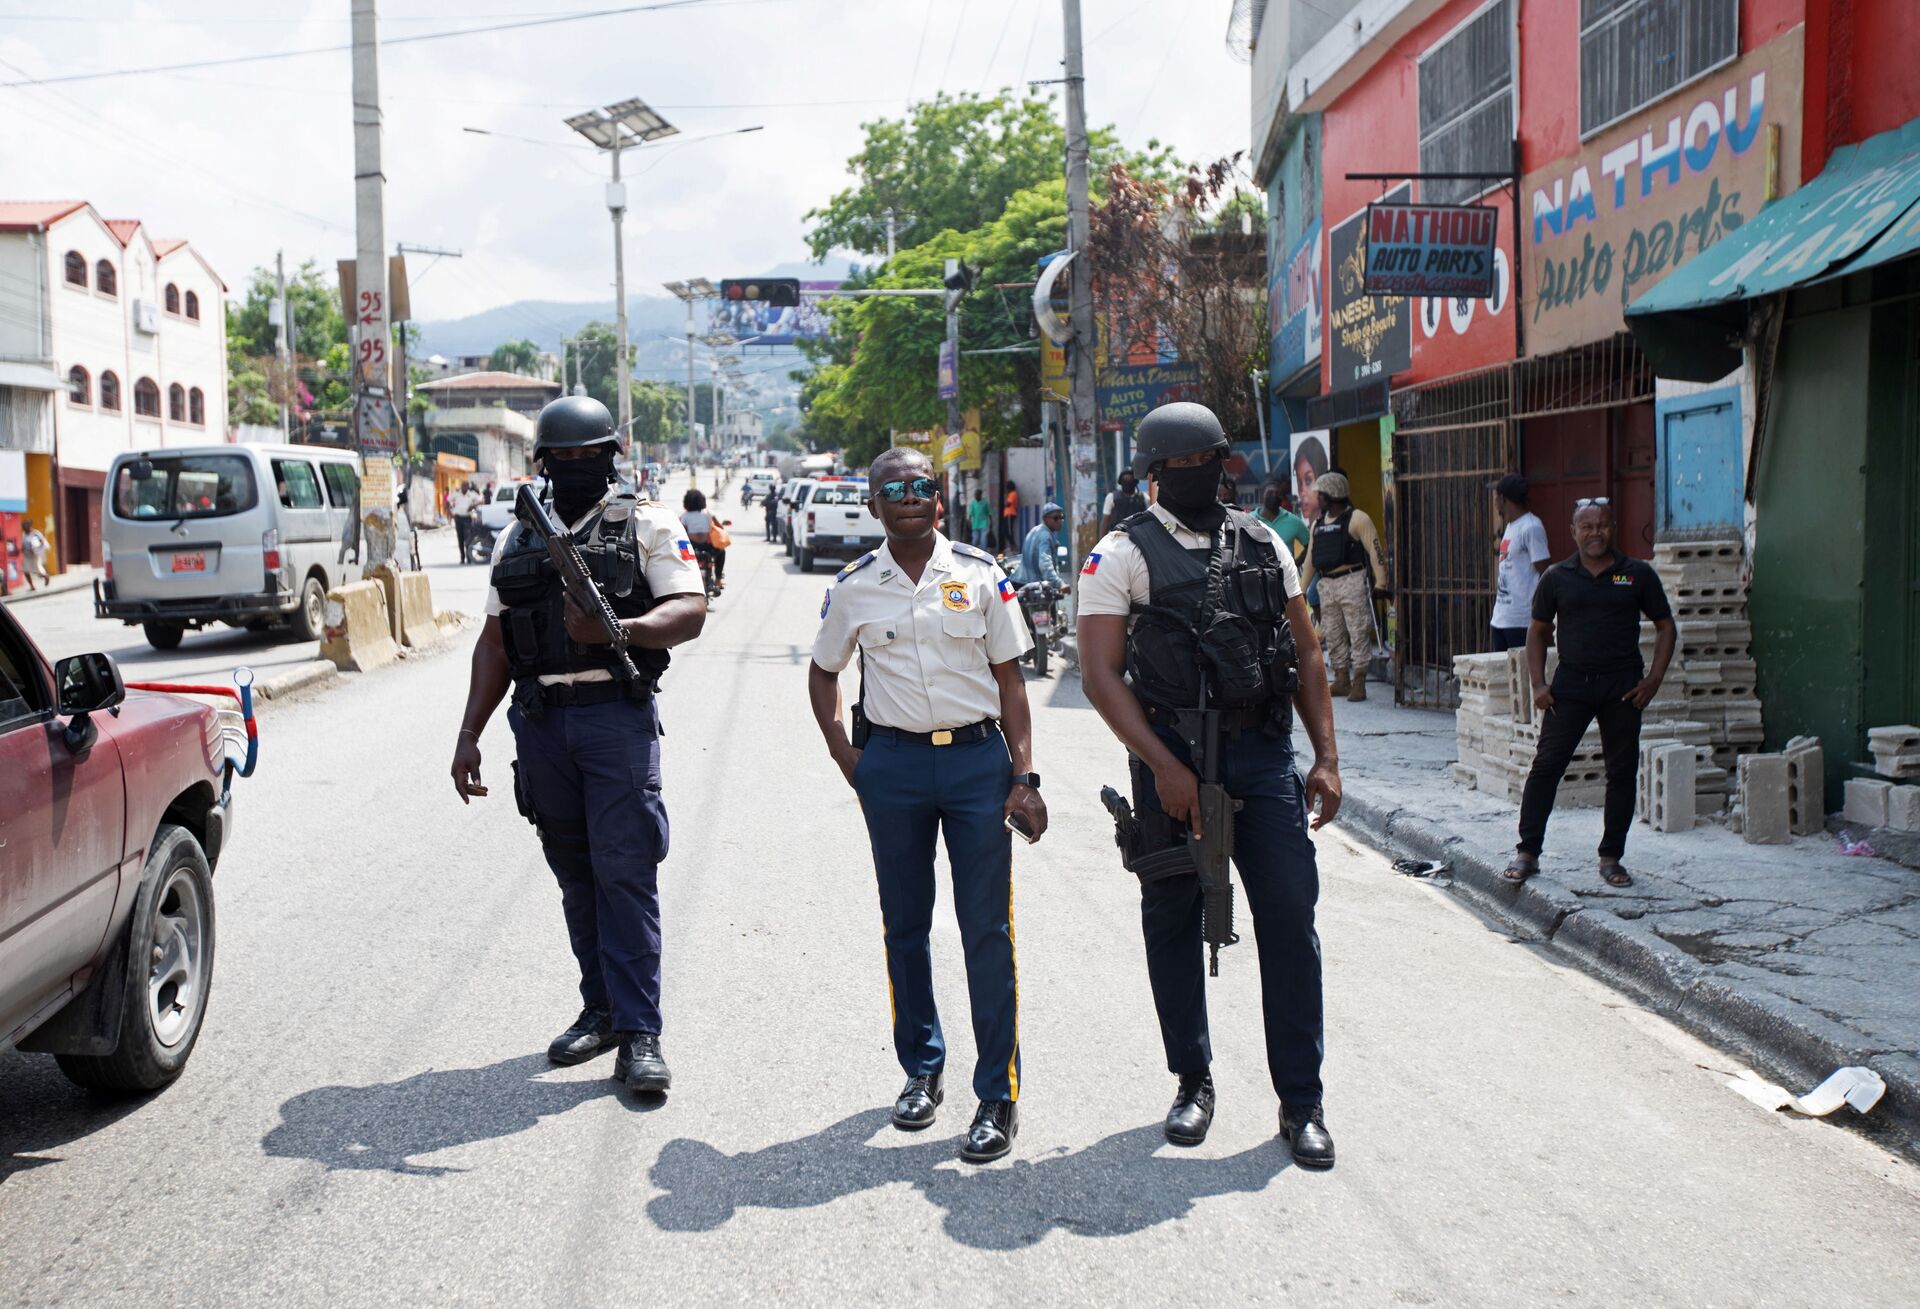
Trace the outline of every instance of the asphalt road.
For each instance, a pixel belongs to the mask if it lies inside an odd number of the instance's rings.
[[[264,720],[261,771],[238,789],[238,833],[219,871],[219,960],[206,1032],[183,1080],[144,1103],[89,1100],[40,1057],[0,1055],[0,1303],[161,1306],[621,1303],[1146,1303],[1895,1305],[1920,1302],[1920,1187],[1913,1169],[1836,1126],[1763,1113],[1722,1086],[1732,1062],[1485,924],[1331,830],[1319,839],[1328,1002],[1328,1108],[1341,1159],[1328,1175],[1290,1168],[1263,1069],[1252,942],[1225,952],[1213,1002],[1221,1112],[1205,1147],[1183,1152],[1160,1141],[1169,1093],[1142,965],[1134,884],[1116,864],[1096,787],[1123,776],[1121,756],[1067,675],[1030,685],[1054,830],[1016,857],[1024,1064],[1021,1132],[1012,1161],[979,1170],[956,1161],[972,1055],[956,931],[943,901],[934,950],[957,1077],[937,1128],[903,1137],[885,1123],[900,1076],[889,1049],[878,915],[857,805],[822,751],[804,705],[802,674],[828,568],[804,580],[740,516],[728,590],[697,645],[677,657],[663,701],[674,850],[664,869],[667,1049],[676,1089],[663,1106],[639,1106],[610,1081],[611,1058],[556,1071],[541,1052],[578,1006],[554,885],[505,791],[511,737],[498,719],[483,743],[492,797],[463,809],[446,778],[465,683],[463,650],[396,666],[276,707]]]

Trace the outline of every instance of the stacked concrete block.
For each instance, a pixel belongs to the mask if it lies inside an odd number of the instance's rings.
[[[1741,815],[1741,831],[1745,841],[1754,844],[1789,844],[1792,836],[1788,761],[1783,754],[1752,754],[1743,756],[1738,761],[1738,803]]]
[[[1888,793],[1888,821],[1886,825],[1900,831],[1920,832],[1920,785],[1892,786]]]
[[[1882,827],[1888,825],[1892,783],[1876,779],[1856,778],[1845,781],[1843,816],[1847,822],[1867,827]]]
[[[1661,747],[1682,744],[1692,747],[1695,755],[1694,781],[1696,817],[1705,818],[1719,814],[1727,805],[1728,773],[1713,762],[1710,729],[1704,724],[1692,721],[1648,718],[1642,724],[1636,814],[1643,821],[1653,823],[1650,801],[1651,751]]]
[[[1746,614],[1747,589],[1742,570],[1742,544],[1736,540],[1662,543],[1655,544],[1654,564],[1669,598],[1677,627],[1675,655],[1660,693],[1649,708],[1649,714],[1705,723],[1711,731],[1712,766],[1731,771],[1739,755],[1759,749],[1764,736],[1754,662],[1750,655],[1751,627]],[[1649,625],[1643,632],[1643,655],[1651,661],[1654,635]]]
[[[1486,766],[1488,753],[1487,726],[1491,719],[1511,719],[1510,696],[1510,663],[1505,653],[1456,656],[1453,666],[1459,689],[1460,702],[1456,713],[1457,763],[1461,769],[1474,774]],[[1497,752],[1504,762],[1506,741],[1499,740]]]
[[[1533,689],[1523,649],[1508,652],[1455,656],[1453,666],[1461,697],[1456,716],[1457,762],[1449,772],[1453,780],[1515,804],[1519,801],[1537,749],[1538,729],[1532,704]],[[1591,728],[1579,746],[1555,800],[1568,807],[1599,806],[1604,796],[1604,767],[1597,728]],[[1558,657],[1549,652],[1549,676]]]
[[[1816,834],[1824,829],[1824,756],[1818,737],[1799,736],[1788,740],[1782,752],[1788,764],[1788,793],[1791,833],[1797,836]]]
[[[1667,743],[1656,746],[1647,752],[1643,761],[1642,772],[1647,822],[1657,831],[1678,832],[1690,830],[1696,822],[1695,773],[1697,758],[1695,747],[1681,743]]]
[[[1883,777],[1901,780],[1920,778],[1920,728],[1909,725],[1872,728],[1868,730],[1869,749],[1874,759],[1875,771]]]

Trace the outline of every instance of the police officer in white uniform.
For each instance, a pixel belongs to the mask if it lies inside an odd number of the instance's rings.
[[[1048,824],[1031,753],[1029,706],[1018,662],[1032,646],[1012,585],[989,553],[951,540],[936,529],[937,484],[924,454],[891,448],[870,467],[870,506],[885,528],[887,544],[847,565],[827,590],[809,672],[810,705],[834,760],[858,794],[869,831],[882,911],[896,1053],[908,1078],[892,1112],[895,1126],[910,1132],[930,1127],[943,1097],[944,1040],[934,1001],[929,936],[935,899],[935,844],[943,830],[952,871],[954,901],[964,947],[977,1055],[972,1085],[980,1103],[960,1155],[977,1164],[1005,1156],[1016,1134],[1020,1068],[1011,875],[1011,828],[1037,840]],[[858,654],[861,690],[851,739],[839,716],[838,676]]]

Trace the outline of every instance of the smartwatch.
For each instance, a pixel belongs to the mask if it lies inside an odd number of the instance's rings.
[[[1036,772],[1015,773],[1010,778],[1012,785],[1024,785],[1033,789],[1038,790],[1041,784],[1040,775]]]

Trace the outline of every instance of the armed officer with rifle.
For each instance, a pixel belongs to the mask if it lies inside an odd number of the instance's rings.
[[[1314,910],[1319,887],[1310,831],[1333,819],[1342,800],[1328,684],[1291,553],[1257,520],[1217,499],[1229,441],[1212,410],[1184,402],[1161,406],[1142,420],[1135,437],[1134,472],[1157,481],[1156,503],[1122,521],[1089,555],[1081,573],[1078,638],[1087,697],[1130,752],[1131,806],[1110,788],[1102,796],[1115,816],[1125,864],[1140,880],[1148,970],[1168,1063],[1179,1087],[1164,1126],[1168,1141],[1189,1147],[1205,1140],[1215,1108],[1204,972],[1206,947],[1217,975],[1219,948],[1235,943],[1228,861],[1238,868],[1256,926],[1269,1070],[1281,1103],[1280,1129],[1298,1164],[1330,1168],[1335,1151],[1322,1114],[1322,988]],[[1297,708],[1317,757],[1304,782],[1295,770],[1290,723]]]
[[[668,817],[662,796],[657,691],[671,648],[699,636],[708,609],[694,553],[670,511],[627,493],[611,493],[618,440],[606,406],[588,397],[563,397],[548,404],[538,416],[534,456],[551,490],[551,513],[528,485],[518,492],[514,519],[495,548],[486,622],[474,651],[468,699],[451,768],[462,801],[489,794],[481,779],[480,734],[512,684],[508,718],[515,737],[514,790],[520,812],[537,828],[548,864],[558,880],[584,1006],[577,1020],[548,1047],[552,1062],[575,1065],[617,1046],[614,1075],[635,1092],[665,1093],[671,1078],[660,1048],[661,939],[657,871],[668,850]]]

